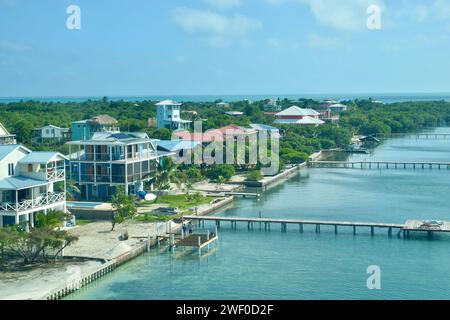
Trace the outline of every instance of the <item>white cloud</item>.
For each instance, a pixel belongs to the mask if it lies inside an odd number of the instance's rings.
[[[242,4],[241,0],[203,0],[203,1],[212,6],[216,7],[220,9],[224,9],[233,7],[237,7],[241,5],[243,5]]]
[[[378,5],[382,10],[385,6],[383,0],[265,0],[267,4],[276,5],[280,5],[286,3],[297,3],[307,5],[318,22],[322,26],[334,28],[342,30],[349,30],[353,31],[362,30],[367,30],[366,26],[367,18],[368,18],[367,9],[370,5]]]
[[[240,36],[245,35],[262,27],[262,24],[257,20],[238,14],[231,16],[227,16],[209,11],[198,10],[184,7],[179,7],[174,10],[172,17],[175,23],[186,31],[191,33],[200,32],[206,34],[225,36]]]

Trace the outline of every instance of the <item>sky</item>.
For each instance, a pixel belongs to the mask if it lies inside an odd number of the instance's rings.
[[[126,0],[0,0],[0,97],[179,95],[296,94],[397,93],[417,93],[450,92],[450,0]],[[67,28],[67,20],[73,23],[72,11],[66,11],[71,4],[80,8],[80,29]],[[380,21],[379,28],[368,28],[367,21]]]

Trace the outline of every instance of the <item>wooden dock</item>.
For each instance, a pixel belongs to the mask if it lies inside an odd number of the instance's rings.
[[[450,134],[442,133],[392,133],[392,134],[382,137],[415,137],[416,139],[433,140],[445,140],[450,139]]]
[[[226,217],[204,216],[184,216],[184,219],[195,221],[204,226],[204,221],[210,221],[215,222],[217,229],[224,222],[230,223],[232,229],[236,229],[238,223],[247,225],[248,230],[254,230],[254,225],[259,223],[260,229],[264,225],[264,231],[270,231],[271,225],[275,224],[280,226],[282,232],[287,232],[287,225],[297,225],[300,232],[304,232],[304,226],[309,225],[315,226],[316,233],[320,233],[322,226],[330,226],[334,227],[334,231],[337,235],[339,228],[345,227],[353,229],[353,234],[356,234],[357,230],[363,228],[370,230],[372,237],[377,229],[388,229],[388,235],[391,237],[395,229],[399,238],[403,232],[403,237],[408,237],[411,231],[420,232],[426,232],[430,235],[434,232],[450,232],[450,222],[444,222],[439,226],[427,225],[425,221],[415,220],[409,220],[403,224],[382,223],[370,222],[336,221],[303,220],[297,219],[284,219],[262,218]]]
[[[315,168],[325,168],[368,169],[450,169],[450,162],[441,162],[419,161],[311,161],[308,166]]]
[[[224,195],[227,196],[241,197],[246,198],[260,198],[261,196],[261,194],[260,193],[238,192],[224,192]]]

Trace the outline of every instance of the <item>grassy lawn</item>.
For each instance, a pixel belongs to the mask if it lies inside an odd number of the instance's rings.
[[[209,204],[213,199],[203,196],[199,196],[195,199],[187,199],[187,196],[184,194],[181,195],[174,195],[162,196],[158,198],[156,202],[154,201],[145,201],[141,204],[145,205],[160,204],[165,204],[169,205],[169,207],[173,208],[177,208],[181,210],[181,211],[185,211],[193,207],[205,204]]]
[[[76,224],[77,226],[81,226],[89,224],[95,222],[94,220],[82,219],[76,219]]]
[[[180,219],[185,212],[189,209],[193,207],[211,203],[212,199],[204,196],[197,196],[195,197],[191,195],[191,198],[189,198],[184,194],[180,195],[174,195],[162,196],[158,198],[156,202],[154,201],[145,201],[140,204],[141,207],[156,204],[163,204],[167,205],[172,208],[177,208],[183,213],[175,215],[166,215],[147,213],[138,215],[134,219],[135,221],[144,222],[164,222],[176,219]]]

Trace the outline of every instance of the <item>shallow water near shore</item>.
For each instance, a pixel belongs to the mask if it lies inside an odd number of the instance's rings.
[[[200,257],[195,251],[190,253],[180,249],[172,253],[154,250],[124,265],[111,274],[74,294],[68,299],[450,299],[450,235],[435,235],[430,241],[424,234],[413,234],[410,239],[389,238],[386,230],[376,230],[373,238],[368,230],[359,229],[356,236],[352,229],[342,227],[336,236],[333,228],[322,228],[321,233],[316,235],[313,226],[306,226],[303,234],[294,226],[288,227],[288,232],[283,234],[275,224],[270,232],[261,231],[257,224],[251,232],[244,223],[233,231],[226,222],[221,228],[219,242]],[[260,213],[264,217],[279,218],[403,223],[409,219],[427,219],[450,220],[448,197],[450,193],[450,170],[408,169],[389,170],[331,169],[307,169],[297,176],[267,191],[260,200],[239,198],[231,208],[215,213],[219,216],[258,217]],[[414,136],[391,139],[382,144],[372,155],[352,155],[351,160],[450,161],[450,140],[417,140]],[[366,285],[367,267],[375,264],[381,268],[381,290],[369,290]],[[449,133],[450,129],[442,128],[435,131]],[[214,224],[205,223],[212,229]]]

